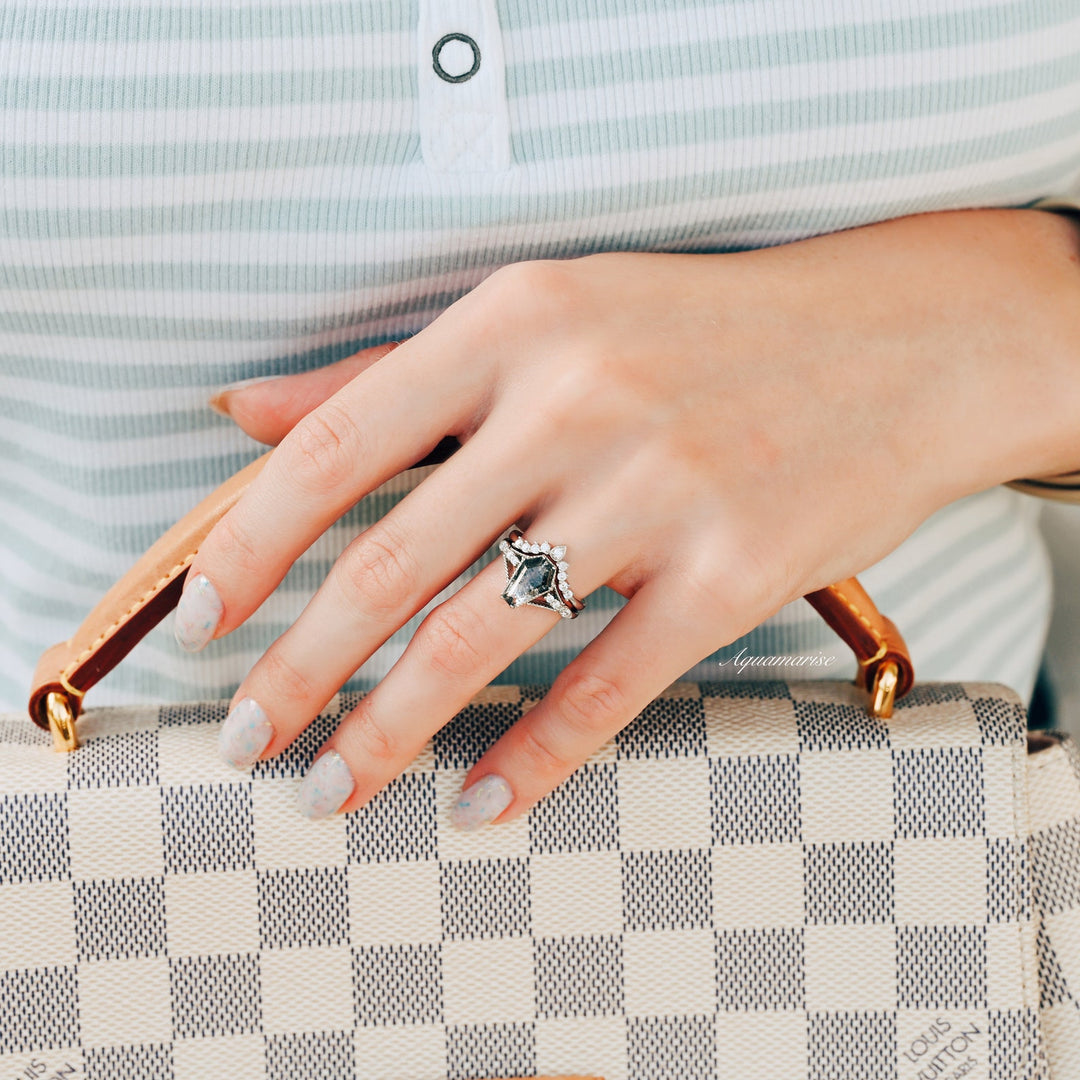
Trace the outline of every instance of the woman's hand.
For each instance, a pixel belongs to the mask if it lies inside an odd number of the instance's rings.
[[[892,549],[935,509],[962,495],[1016,476],[1070,469],[1080,456],[1080,281],[1069,223],[1038,211],[967,211],[910,217],[780,247],[732,255],[616,253],[514,264],[498,270],[407,342],[373,349],[318,372],[258,384],[227,394],[229,413],[258,439],[281,443],[245,495],[209,534],[195,559],[177,615],[177,637],[190,650],[236,628],[265,600],[300,554],[356,501],[454,434],[463,445],[389,512],[350,543],[299,618],[258,661],[238,689],[222,734],[223,753],[240,768],[285,749],[377,648],[516,523],[531,541],[565,546],[569,585],[581,599],[605,583],[629,601],[555,680],[550,691],[471,770],[456,818],[464,827],[519,815],[558,784],[681,674],[800,595],[863,570]],[[562,621],[556,612],[506,604],[503,558],[497,557],[459,591],[430,612],[393,668],[341,723],[301,785],[300,807],[313,818],[361,806],[408,765],[430,737],[515,658]]]

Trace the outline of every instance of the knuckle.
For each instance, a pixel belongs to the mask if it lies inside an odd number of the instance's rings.
[[[408,547],[389,526],[381,523],[363,533],[343,555],[340,562],[341,586],[351,603],[367,618],[385,619],[394,617],[417,591],[420,580],[420,571]]]
[[[366,698],[362,698],[348,721],[348,737],[350,744],[354,746],[361,756],[385,763],[397,762],[401,756],[402,744],[399,738],[392,733],[378,717]]]
[[[515,745],[515,754],[521,759],[525,773],[534,777],[561,777],[572,772],[575,764],[551,747],[541,736],[535,725],[526,725]]]
[[[218,549],[230,563],[232,570],[245,574],[256,574],[265,570],[266,555],[258,550],[251,536],[241,525],[236,513],[227,513],[217,524],[216,529],[218,534],[215,538]]]
[[[558,696],[557,706],[561,718],[575,729],[588,734],[612,727],[614,722],[622,719],[626,706],[625,694],[615,681],[592,671],[570,672]]]
[[[290,470],[301,485],[321,493],[331,492],[348,483],[353,478],[355,462],[364,458],[358,428],[346,411],[331,403],[325,403],[299,421],[291,434]]]
[[[507,304],[520,317],[533,316],[547,326],[552,317],[566,312],[581,302],[578,278],[571,265],[574,260],[546,259],[533,259],[506,264],[498,268],[481,283],[487,298],[501,310]]]
[[[259,678],[269,689],[269,698],[281,701],[288,705],[293,704],[308,704],[318,699],[318,689],[308,676],[288,659],[281,649],[272,649],[264,655],[260,667]]]
[[[458,597],[452,602],[444,603],[431,611],[417,630],[417,640],[431,668],[445,675],[456,677],[474,675],[485,665],[485,655],[479,644],[484,640],[485,627],[482,619]]]

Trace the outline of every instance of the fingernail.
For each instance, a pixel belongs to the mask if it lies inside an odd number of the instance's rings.
[[[489,774],[463,791],[450,813],[451,824],[465,831],[473,831],[492,821],[509,805],[513,798],[513,792],[508,782],[501,775]]]
[[[188,578],[176,610],[174,626],[174,638],[186,651],[193,652],[201,650],[213,636],[223,614],[223,604],[215,588],[205,575],[199,573],[194,579]]]
[[[345,761],[336,751],[330,750],[318,758],[313,764],[304,778],[298,791],[297,806],[302,814],[311,819],[327,818],[336,812],[352,792],[355,786],[355,781]]]
[[[209,407],[220,414],[227,417],[231,415],[228,408],[227,395],[235,391],[239,391],[256,384],[282,378],[282,375],[263,375],[241,380],[228,384],[217,391],[208,399]]]
[[[260,705],[251,697],[243,697],[230,711],[219,732],[219,750],[224,761],[237,769],[244,770],[253,765],[269,744],[274,732],[273,727]]]

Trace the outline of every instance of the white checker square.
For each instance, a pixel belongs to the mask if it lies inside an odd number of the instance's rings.
[[[212,1078],[260,1078],[264,1076],[266,1067],[264,1037],[259,1034],[228,1037],[183,1039],[175,1041],[173,1050],[174,1080],[208,1080]]]
[[[159,726],[160,706],[154,705],[99,706],[88,709],[81,714],[78,721],[78,729],[82,743],[95,738],[141,730],[156,730]]]
[[[168,960],[165,956],[80,963],[78,971],[78,1002],[81,1036],[84,1047],[168,1042],[173,1038]]]
[[[941,702],[897,710],[888,722],[891,748],[897,750],[944,747],[979,747],[983,738],[970,700],[962,700]]]
[[[805,998],[807,1011],[875,1011],[896,1009],[897,1000],[895,927],[889,924],[807,925],[804,931]]]
[[[923,1077],[934,1076],[934,1080],[959,1080],[957,1073],[965,1080],[990,1080],[988,1045],[988,1017],[983,1011],[935,1010],[914,1010],[900,1009],[897,1014],[897,1040],[901,1065],[907,1067],[900,1072],[901,1080],[917,1080],[921,1071]],[[959,1068],[967,1063],[969,1058],[975,1058],[975,1064],[960,1073]]]
[[[769,755],[793,755],[799,752],[800,744],[793,704],[791,698],[750,698],[707,696],[702,699],[706,723],[708,752],[710,757],[723,757]]]
[[[602,1077],[606,1080],[623,1080],[626,1075],[626,1020],[621,1016],[601,1016],[550,1019],[542,1017],[535,1022],[536,1057],[537,1073],[542,1076],[588,1076]]]
[[[712,850],[712,884],[714,923],[717,928],[730,929],[788,927],[802,926],[805,920],[803,846],[797,843],[771,843],[748,845],[719,845]]]
[[[1025,748],[1021,745],[1016,747],[986,746],[982,749],[983,804],[985,811],[985,828],[987,836],[993,838],[1015,838],[1018,831],[1017,815],[1023,811],[1026,760]],[[1036,782],[1028,784],[1033,806],[1041,786]],[[1059,806],[1054,820],[1060,820],[1061,811]]]
[[[349,920],[351,943],[356,946],[420,944],[441,942],[442,934],[439,865],[433,861],[419,862],[371,863],[353,864],[348,867]]]
[[[626,1016],[698,1015],[715,1013],[717,1001],[715,936],[712,929],[627,932],[623,939]]]
[[[1025,983],[1028,979],[1024,969],[1025,942],[1022,935],[1034,935],[1034,927],[1028,923],[991,923],[986,926],[987,993],[987,1007],[992,1010],[1008,1010],[1021,1009],[1031,1005],[1037,1006],[1037,988],[1033,988],[1035,1001],[1025,1002]],[[1033,966],[1036,962],[1033,947],[1029,959]]]
[[[238,772],[223,761],[218,750],[219,723],[202,722],[164,726],[160,728],[158,738],[159,778],[162,787],[232,784],[237,782]]]
[[[72,879],[77,880],[94,880],[120,878],[160,877],[164,873],[160,791],[156,787],[139,787],[73,789],[68,793],[69,827]]]
[[[254,953],[259,950],[259,925],[256,874],[254,870],[168,875],[165,879],[165,887],[168,952],[173,957]]]
[[[1080,786],[1077,782],[1064,747],[1058,746],[1027,756],[1028,782],[1029,827],[1033,834],[1063,822],[1080,816]]]
[[[1055,953],[1063,975],[1070,988],[1080,988],[1080,907],[1046,916],[1044,922],[1045,930]]]
[[[352,1029],[354,1023],[351,950],[346,946],[263,950],[259,960],[262,1001],[263,1031],[268,1034]]]
[[[897,839],[894,843],[895,918],[897,924],[924,925],[979,924],[987,920],[986,840],[982,837],[937,838]]]
[[[444,1020],[447,1025],[500,1023],[519,1023],[531,1021],[535,1014],[532,940],[526,937],[469,941],[445,941],[442,946],[443,970]]]
[[[449,813],[460,796],[467,771],[455,769],[435,772],[436,796],[436,808],[439,858],[443,861],[467,860],[486,858],[494,859],[523,858],[528,856],[530,851],[530,837],[527,813],[512,821],[487,829],[470,832],[455,828],[450,824]]]
[[[255,844],[255,864],[261,870],[343,865],[347,862],[346,841],[346,820],[344,815],[336,814],[327,819],[315,821],[305,818],[296,808],[298,781],[288,778],[276,778],[256,781],[252,786],[252,798]]]
[[[894,816],[892,762],[889,750],[867,749],[853,751],[803,752],[800,758],[800,775],[802,799],[802,836],[806,843],[833,843],[865,841],[888,841],[894,837]]]
[[[616,852],[562,853],[532,856],[530,860],[530,895],[533,936],[537,939],[566,936],[607,935],[621,933],[623,926],[622,884],[620,854]]]
[[[428,1080],[446,1075],[446,1037],[443,1025],[412,1025],[402,1028],[376,1027],[357,1027],[354,1036],[356,1077],[391,1077],[395,1080]]]
[[[807,1021],[803,1010],[785,1012],[719,1013],[716,1018],[717,1076],[726,1078],[767,1077],[771,1080],[804,1080],[808,1058],[807,1035]]]
[[[627,759],[619,762],[617,777],[619,813],[619,842],[622,851],[649,851],[661,849],[702,850],[711,846],[711,812],[709,760],[704,755],[697,757],[662,759]]]
[[[13,969],[74,965],[77,957],[75,935],[72,884],[67,881],[46,881],[42,882],[0,885],[0,968]]]
[[[28,745],[4,743],[0,747],[3,757],[4,767],[0,771],[0,796],[8,795],[58,793],[66,791],[68,786],[67,755],[53,751],[51,743],[44,745]],[[28,725],[32,724],[28,718],[19,718]]]

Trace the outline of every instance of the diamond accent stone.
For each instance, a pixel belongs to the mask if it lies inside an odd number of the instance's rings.
[[[566,552],[566,545],[559,545],[551,550],[551,557],[557,561],[563,558]]]
[[[566,571],[568,568],[568,563],[565,561],[558,561],[557,565],[560,570]]]
[[[547,542],[541,542],[539,546],[541,552],[546,553],[550,552],[550,544]]]

